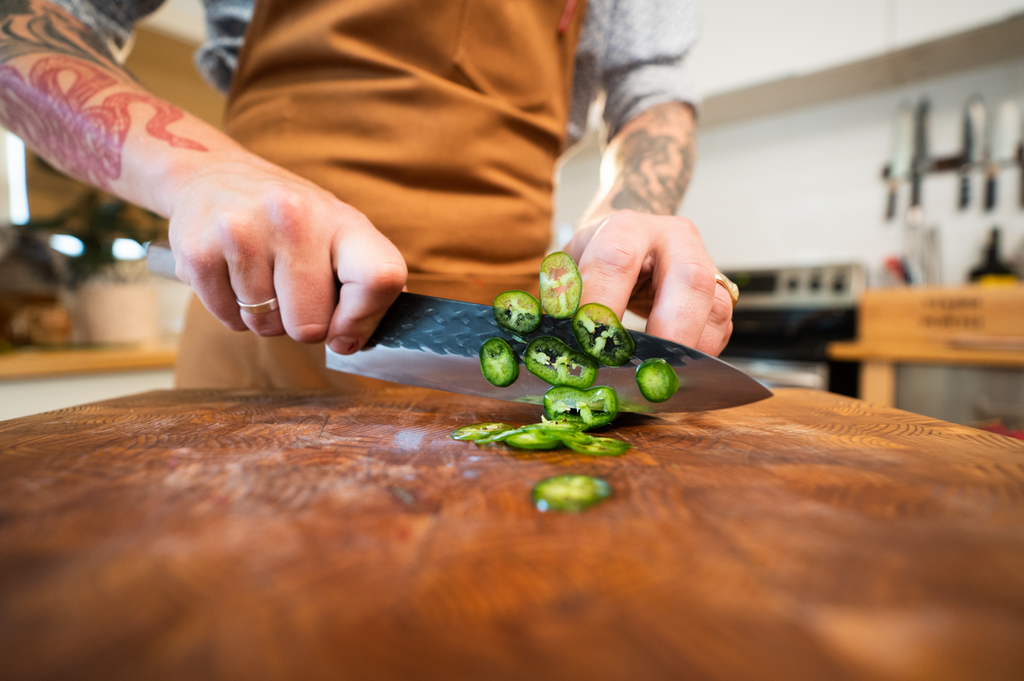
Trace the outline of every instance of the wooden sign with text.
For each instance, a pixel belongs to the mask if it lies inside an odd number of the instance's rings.
[[[904,344],[947,344],[968,341],[972,337],[992,338],[996,342],[1024,337],[1024,285],[993,287],[977,286],[867,291],[860,306],[858,340],[864,342],[886,342]]]

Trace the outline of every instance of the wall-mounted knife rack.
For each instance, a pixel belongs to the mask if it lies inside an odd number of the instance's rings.
[[[994,167],[1000,169],[1014,167],[1020,167],[1022,171],[1020,204],[1024,209],[1024,142],[1017,147],[1015,158],[1000,162],[988,162],[980,164],[974,164],[964,161],[963,155],[940,157],[929,159],[923,170],[923,174],[928,174],[948,172],[956,172],[963,176],[969,176],[975,172],[987,173]],[[889,182],[892,164],[886,164],[882,170],[881,176],[884,181]]]

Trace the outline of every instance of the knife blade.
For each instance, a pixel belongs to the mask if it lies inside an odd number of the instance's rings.
[[[402,292],[391,306],[365,346],[353,355],[339,355],[325,346],[325,362],[328,369],[404,384],[501,400],[541,404],[550,385],[523,369],[517,381],[506,389],[493,386],[482,377],[478,351],[485,340],[497,336],[505,338],[520,357],[531,339],[545,335],[554,336],[578,350],[569,321],[544,317],[537,331],[517,339],[497,326],[490,306]],[[771,397],[773,393],[742,371],[705,353],[647,334],[631,331],[636,347],[633,360],[621,367],[600,366],[595,384],[614,388],[620,400],[620,411],[652,413],[714,410],[738,406]],[[663,358],[675,369],[681,386],[675,395],[663,403],[649,403],[640,393],[635,378],[636,365],[648,358]],[[159,276],[175,279],[173,256],[167,243],[158,241],[149,245],[146,267]]]
[[[897,200],[900,183],[909,178],[913,153],[913,137],[914,115],[912,106],[905,102],[899,109],[893,133],[893,146],[888,175],[888,194],[886,206],[886,219],[891,220],[895,217],[897,210]]]
[[[988,213],[995,210],[997,202],[997,185],[999,173],[1002,167],[1011,164],[1015,161],[1020,140],[1021,128],[1020,109],[1013,100],[1005,100],[1000,105],[993,120],[990,148],[989,164],[986,188],[986,199],[985,208]]]
[[[520,358],[530,341],[539,336],[554,336],[578,350],[569,320],[557,320],[546,316],[535,332],[517,339],[497,326],[490,306],[406,293],[400,293],[363,349],[351,355],[340,355],[326,348],[326,366],[331,369],[394,382],[495,399],[541,404],[544,394],[551,386],[524,369],[515,383],[505,388],[494,387],[484,379],[480,368],[479,349],[487,339],[497,336],[506,339]],[[620,400],[620,411],[653,412],[703,411],[738,406],[770,397],[773,393],[745,373],[718,359],[682,345],[643,333],[631,331],[636,347],[633,360],[620,367],[600,366],[595,384],[614,388]],[[681,387],[674,396],[662,403],[650,403],[641,395],[635,379],[636,368],[644,359],[662,358],[675,368]]]

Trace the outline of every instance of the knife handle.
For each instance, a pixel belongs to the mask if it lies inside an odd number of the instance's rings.
[[[147,252],[146,261],[147,269],[152,273],[160,277],[174,280],[178,280],[175,271],[175,259],[168,241],[155,241],[150,243]]]
[[[913,208],[921,205],[921,190],[922,178],[920,174],[915,171],[911,179],[911,195],[910,206]]]
[[[885,216],[887,221],[892,221],[896,215],[897,203],[897,192],[896,187],[890,184],[889,191],[887,197],[886,211]]]
[[[149,244],[147,251],[146,260],[147,269],[153,274],[162,278],[180,281],[175,272],[176,261],[168,241],[154,241]],[[335,276],[335,281],[336,293],[340,290],[341,284]]]
[[[997,197],[997,183],[995,174],[990,173],[987,178],[986,182],[985,203],[985,208],[986,212],[992,212],[995,208]]]
[[[970,203],[971,178],[969,170],[965,172],[961,169],[960,188],[959,202],[958,206],[961,211],[969,207]]]

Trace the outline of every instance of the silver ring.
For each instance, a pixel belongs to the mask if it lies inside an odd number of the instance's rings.
[[[246,304],[236,299],[236,301],[241,311],[256,315],[263,314],[279,309],[279,304],[277,298],[275,297],[262,303],[254,304]]]

